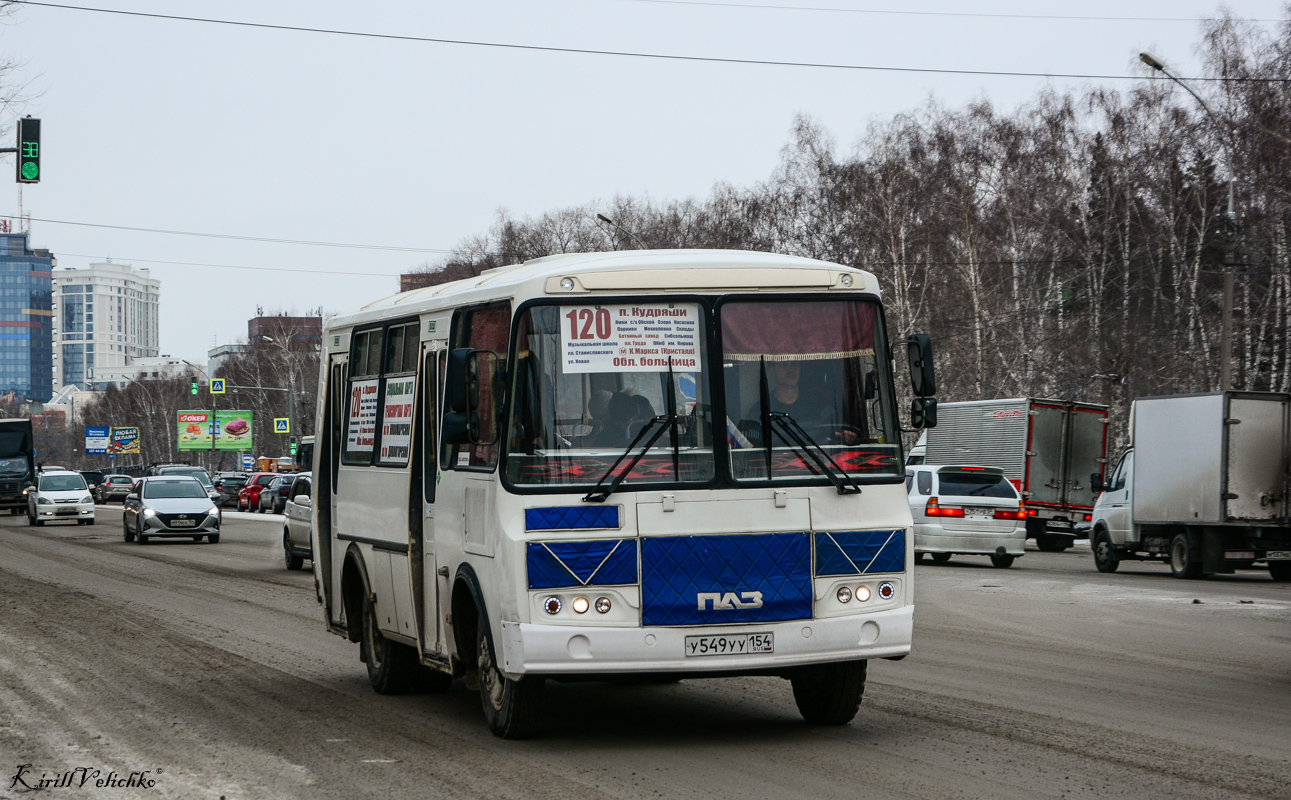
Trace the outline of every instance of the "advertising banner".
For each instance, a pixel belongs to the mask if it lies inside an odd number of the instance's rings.
[[[109,455],[140,455],[140,433],[138,427],[130,427],[114,427],[110,428]]]
[[[85,443],[84,452],[89,455],[107,455],[110,441],[110,428],[105,426],[101,427],[87,427],[85,429]]]
[[[199,410],[183,410],[178,412],[177,419],[177,450],[182,451],[208,450],[212,449],[211,412]]]
[[[667,372],[671,361],[674,372],[698,372],[701,368],[700,352],[701,332],[699,306],[692,303],[644,303],[640,304],[608,304],[601,306],[560,306],[561,322],[562,371],[566,374],[616,372]]]
[[[375,441],[379,379],[352,381],[348,418],[347,440],[345,449],[347,453],[370,453],[373,449]]]
[[[382,417],[382,442],[380,450],[380,461],[384,464],[403,466],[408,463],[411,446],[412,418],[416,381],[415,377],[387,378]]]
[[[215,411],[216,432],[214,449],[225,451],[252,451],[253,437],[253,411],[232,410],[226,411]]]

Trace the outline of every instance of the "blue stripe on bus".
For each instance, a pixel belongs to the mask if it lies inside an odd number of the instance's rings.
[[[905,568],[905,533],[903,529],[891,530],[815,533],[816,559],[816,576],[828,576],[902,572]]]
[[[600,540],[593,541],[528,543],[526,556],[529,589],[541,589],[632,584],[637,582],[637,550],[635,540]]]
[[[597,505],[595,506],[567,506],[531,508],[525,510],[526,531],[596,529],[618,529],[620,525],[620,506],[615,505],[609,506]]]

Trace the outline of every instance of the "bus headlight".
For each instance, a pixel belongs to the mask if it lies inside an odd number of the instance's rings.
[[[869,600],[871,596],[871,591],[868,586],[860,585],[855,589],[855,597],[858,602],[865,602]]]
[[[850,602],[852,595],[850,588],[846,586],[841,586],[837,591],[836,595],[839,602],[844,604]]]
[[[598,613],[604,614],[609,612],[611,609],[611,600],[607,597],[601,597],[596,600],[595,607]]]
[[[582,614],[588,612],[590,605],[588,599],[580,596],[574,599],[572,603],[572,607],[575,613]]]
[[[550,615],[554,615],[560,612],[562,608],[561,600],[555,596],[549,596],[543,603],[544,610]]]

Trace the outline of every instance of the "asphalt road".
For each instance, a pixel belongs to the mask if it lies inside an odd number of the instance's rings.
[[[50,789],[47,797],[291,798],[1002,798],[1075,797],[1190,798],[1291,797],[1291,584],[1274,584],[1264,571],[1189,582],[1172,579],[1164,566],[1125,564],[1115,576],[1096,573],[1087,548],[1054,555],[1031,551],[1009,570],[993,569],[985,557],[917,567],[915,653],[902,662],[873,662],[863,708],[851,726],[821,730],[800,722],[787,682],[776,679],[693,680],[670,686],[550,685],[547,734],[535,741],[501,742],[487,732],[475,696],[458,682],[447,695],[378,696],[370,690],[357,647],[325,632],[309,572],[287,572],[280,552],[281,518],[230,513],[219,545],[172,542],[124,544],[115,506],[93,527],[26,527],[24,517],[0,516],[0,797],[28,797],[39,780],[81,767],[101,771],[84,785]],[[146,771],[151,788],[94,788],[114,770],[120,778]]]

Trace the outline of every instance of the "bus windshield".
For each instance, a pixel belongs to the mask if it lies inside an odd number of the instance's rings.
[[[505,476],[513,487],[589,487],[602,478],[621,455],[638,442],[617,469],[626,469],[634,456],[649,444],[649,449],[624,478],[624,487],[666,484],[705,483],[714,478],[713,433],[707,383],[706,312],[698,302],[653,302],[573,305],[540,305],[524,310],[518,318],[511,422]]]
[[[890,373],[877,303],[860,299],[781,299],[730,301],[719,306],[723,346],[722,367],[726,407],[725,425],[731,453],[731,477],[737,481],[819,482],[827,470],[857,478],[902,476]]]

